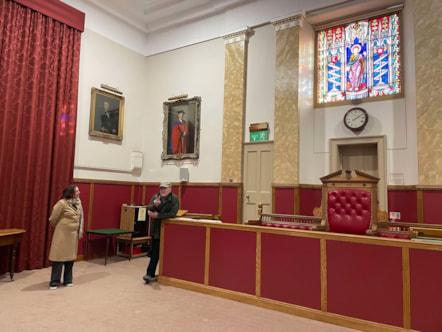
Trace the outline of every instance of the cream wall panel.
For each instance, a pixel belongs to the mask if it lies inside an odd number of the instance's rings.
[[[142,129],[143,113],[139,112],[140,106],[144,104],[143,89],[147,84],[147,77],[143,75],[141,70],[145,65],[145,58],[139,54],[86,29],[82,36],[80,64],[78,110],[74,173],[74,178],[138,181],[140,178],[139,174],[133,174],[127,171],[131,169],[131,151],[144,151],[145,146]],[[99,88],[102,83],[115,87],[122,91],[125,98],[124,113],[123,141],[110,140],[94,137],[89,137],[89,122],[91,95],[91,87]]]
[[[101,179],[119,181],[179,181],[179,167],[189,168],[190,181],[199,182],[220,182],[221,164],[224,58],[224,44],[221,38],[208,42],[147,58],[125,48],[87,29],[82,36],[82,49],[80,64],[79,111],[77,126],[77,133],[74,178]],[[200,160],[187,160],[162,162],[163,103],[170,97],[182,93],[202,97],[200,144]],[[102,82],[117,87],[124,92],[125,99],[124,127],[123,138],[121,142],[88,137],[90,101],[90,87],[99,87]],[[143,168],[135,173],[130,172],[132,151],[139,151],[143,153]]]
[[[274,140],[274,105],[275,91],[274,87],[275,83],[275,55],[276,51],[275,36],[275,30],[273,25],[267,25],[262,27],[255,29],[249,40],[248,51],[247,69],[246,110],[244,137],[244,142],[250,142],[250,136],[249,127],[251,123],[269,122],[269,126],[268,139]]]
[[[414,8],[415,50],[416,58],[417,118],[418,144],[419,172],[419,185],[438,185],[442,184],[442,117],[441,76],[442,72],[440,68],[441,58],[440,53],[442,28],[440,22],[440,18],[442,15],[442,2],[438,0],[429,0],[425,1],[414,1]]]
[[[275,133],[274,156],[274,175],[273,179],[275,184],[298,184],[299,174],[299,102],[298,90],[299,88],[298,82],[299,76],[299,42],[300,26],[295,26],[290,28],[279,30],[276,34],[276,68],[275,91]]]
[[[226,40],[225,51],[225,58],[224,97],[223,134],[222,159],[222,173],[221,180],[224,182],[241,182],[242,178],[243,142],[245,103],[246,71],[247,41],[245,33],[240,33],[237,37],[233,36],[232,41]],[[240,39],[237,41],[233,40],[236,38]]]
[[[146,144],[145,153],[145,162],[146,166],[143,170],[143,179],[150,181],[161,179],[173,181],[179,181],[179,167],[189,168],[189,182],[215,182],[220,181],[221,171],[221,160],[224,82],[224,44],[222,38],[208,42],[146,58],[146,65],[142,73],[148,78],[148,82],[143,91],[145,106],[139,110],[143,113],[144,122],[143,131]],[[189,98],[195,96],[201,96],[200,158],[196,160],[167,161],[161,162],[164,112],[163,114],[163,102],[172,96],[182,94],[188,94]]]

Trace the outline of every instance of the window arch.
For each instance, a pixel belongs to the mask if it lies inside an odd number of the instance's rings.
[[[400,46],[400,25],[401,21],[399,11],[369,18],[364,18],[336,26],[323,28],[316,31],[316,67],[315,104],[320,107],[334,103],[350,103],[389,98],[403,95],[402,80],[402,66]]]

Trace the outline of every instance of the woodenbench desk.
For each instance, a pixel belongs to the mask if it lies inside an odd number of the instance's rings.
[[[133,232],[133,230],[127,230],[112,228],[107,229],[87,230],[87,237],[86,258],[88,261],[89,257],[89,246],[90,234],[100,235],[102,236],[106,236],[106,244],[105,261],[105,265],[107,264],[107,260],[109,244],[109,240],[115,236],[117,235],[134,233]]]
[[[13,274],[14,276],[17,249],[22,241],[23,235],[27,230],[21,229],[0,229],[0,246],[10,246],[9,256],[10,276],[11,282],[13,279]]]

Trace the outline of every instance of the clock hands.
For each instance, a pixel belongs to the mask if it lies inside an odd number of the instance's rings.
[[[363,113],[362,113],[358,115],[351,120],[354,121],[361,117],[362,115],[363,117]]]

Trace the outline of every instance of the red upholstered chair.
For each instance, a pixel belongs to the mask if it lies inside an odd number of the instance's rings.
[[[351,171],[338,171],[321,178],[323,184],[322,195],[321,215],[326,221],[328,230],[334,232],[365,235],[373,235],[376,233],[377,215],[377,188],[378,178],[359,171],[355,170],[353,176]]]
[[[327,218],[330,232],[347,233],[365,235],[370,226],[371,218],[371,193],[366,191],[348,188],[350,189],[340,189],[328,191],[327,196]]]

